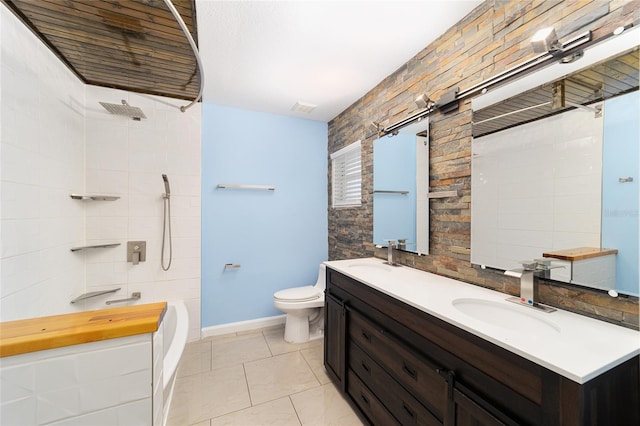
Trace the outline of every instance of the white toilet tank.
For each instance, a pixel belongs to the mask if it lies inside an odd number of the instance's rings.
[[[326,265],[322,262],[319,267],[319,271],[317,281],[313,288],[315,288],[323,292],[326,288]]]

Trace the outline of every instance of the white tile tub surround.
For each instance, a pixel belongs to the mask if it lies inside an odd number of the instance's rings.
[[[573,280],[576,284],[586,283],[591,287],[599,288],[605,290],[610,290],[615,289],[616,283],[616,255],[612,254],[573,262],[572,270]]]
[[[185,102],[92,86],[86,86],[86,192],[118,195],[122,197],[115,202],[87,202],[87,244],[97,244],[115,240],[123,244],[117,248],[86,253],[87,271],[87,291],[120,287],[114,298],[127,297],[136,290],[142,293],[141,303],[165,300],[184,300],[192,319],[189,340],[200,338],[200,212],[201,110],[199,104],[183,113],[177,108]],[[171,219],[173,242],[173,260],[169,271],[162,271],[160,261],[161,257],[164,187],[161,174],[167,174],[171,188]],[[109,114],[97,102],[120,103],[122,99],[142,109],[147,118],[139,121]],[[147,242],[146,261],[136,265],[126,262],[126,242],[142,240]]]
[[[602,135],[602,118],[594,119],[593,113],[577,110],[562,114],[568,121],[562,121],[556,116],[478,138],[473,141],[472,188],[471,263],[503,269],[519,268],[521,260],[538,258],[546,251],[586,246],[599,247],[600,230],[601,193],[592,189],[600,188],[602,153],[601,139],[591,135]],[[579,146],[580,155],[574,154]]]
[[[152,416],[157,412],[152,406],[154,402],[162,404],[162,333],[160,328],[159,332],[106,340],[2,358],[0,370],[0,388],[2,395],[2,404],[0,412],[0,423],[8,425],[34,425],[39,424],[66,425],[108,424],[113,425],[152,425]],[[160,393],[159,399],[151,392],[157,390],[154,384],[159,377]],[[162,424],[162,407],[159,414],[153,418]]]
[[[0,320],[4,321],[93,309],[104,308],[105,297],[72,306],[69,301],[84,292],[122,287],[112,298],[125,298],[135,291],[142,291],[142,303],[182,299],[188,307],[191,321],[190,340],[200,336],[200,247],[201,105],[197,104],[184,113],[178,111],[187,101],[137,94],[82,84],[6,7],[0,7],[1,85],[2,89],[0,155],[1,240],[0,255]],[[164,172],[170,179],[172,194],[173,263],[168,273],[160,269],[163,203],[161,198],[164,188],[161,177]],[[121,104],[122,99],[142,109],[148,118],[139,122],[109,114],[97,101]],[[147,261],[136,266],[126,262],[126,241],[147,240]],[[70,193],[107,194],[121,196],[116,202],[70,200]],[[70,246],[120,242],[119,247],[70,253]]]
[[[84,211],[81,205],[70,202],[69,193],[84,190],[84,85],[5,7],[0,7],[1,33],[0,85],[2,89],[0,145],[1,214],[0,307],[0,319],[7,320],[71,312],[74,308],[67,303],[72,297],[84,291],[84,264],[81,258],[70,255],[69,248],[84,241]]]

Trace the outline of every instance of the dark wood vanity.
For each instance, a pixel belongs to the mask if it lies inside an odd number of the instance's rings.
[[[328,266],[326,294],[324,364],[332,380],[370,424],[386,426],[395,424],[408,425],[636,425],[640,424],[640,360],[638,355],[581,384],[473,334],[405,303],[337,271]]]

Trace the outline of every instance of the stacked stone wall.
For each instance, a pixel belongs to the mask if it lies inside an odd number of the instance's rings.
[[[588,29],[596,40],[622,24],[640,25],[640,1],[568,1],[554,0],[532,1],[506,1],[490,0],[485,2],[379,84],[329,123],[329,154],[357,140],[362,140],[363,179],[362,206],[357,208],[328,208],[329,230],[329,258],[333,260],[369,256],[385,257],[386,253],[373,246],[373,145],[376,135],[371,123],[375,121],[385,127],[418,111],[412,100],[423,93],[436,100],[456,86],[463,90],[535,56],[528,42],[538,29],[553,25],[561,42]],[[459,197],[430,200],[430,252],[427,257],[402,252],[400,261],[407,265],[511,294],[518,294],[519,286],[517,280],[505,276],[500,272],[473,267],[470,262],[471,188],[471,100],[461,101],[459,111],[444,115],[438,112],[430,116],[430,191],[458,190]],[[577,287],[542,282],[540,286],[541,302],[638,329],[638,297],[612,298],[601,292]],[[329,167],[329,195],[331,191],[331,171]]]

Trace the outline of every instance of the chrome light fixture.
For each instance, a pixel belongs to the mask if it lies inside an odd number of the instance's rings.
[[[549,53],[554,54],[554,53],[562,51],[562,45],[559,41],[554,28],[552,27],[548,27],[538,31],[531,40],[531,42],[534,52],[539,53]]]
[[[418,107],[419,108],[427,108],[433,105],[433,101],[425,94],[423,93],[414,100],[414,102]]]

